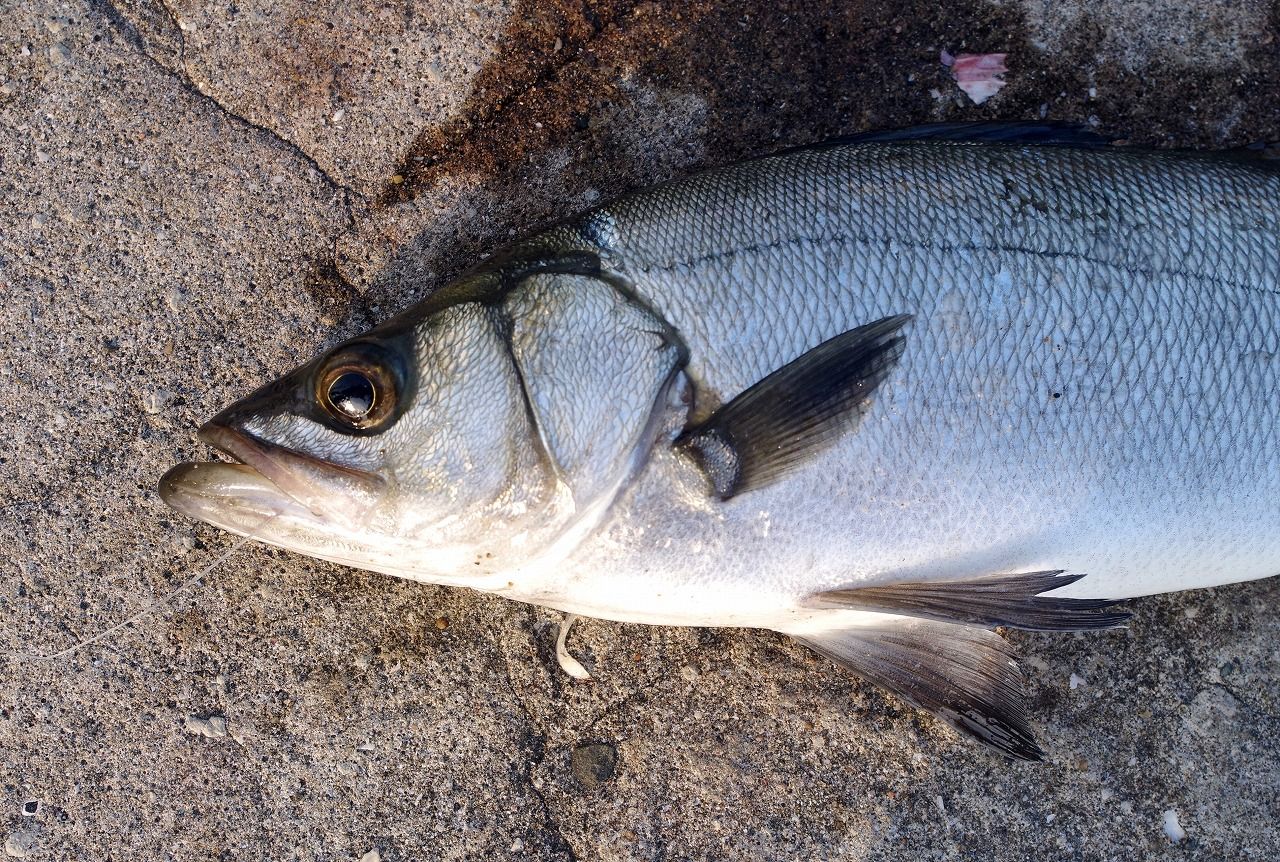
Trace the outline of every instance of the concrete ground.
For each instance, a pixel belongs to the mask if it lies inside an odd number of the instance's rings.
[[[1051,753],[1045,764],[1006,764],[781,637],[752,631],[659,629],[585,621],[570,640],[596,679],[574,684],[554,666],[555,613],[453,590],[418,586],[247,545],[159,613],[62,659],[39,660],[138,612],[230,549],[228,536],[172,516],[152,491],[168,465],[205,454],[192,430],[230,399],[409,302],[508,237],[625,191],[697,168],[845,132],[940,119],[1051,117],[1088,123],[1139,143],[1204,147],[1280,138],[1280,5],[1256,0],[872,2],[868,0],[648,3],[619,0],[342,0],[198,4],[190,0],[30,0],[0,3],[0,537],[0,841],[7,856],[42,860],[423,859],[1266,860],[1280,858],[1280,580],[1135,601],[1129,629],[1095,636],[1011,635],[1026,659],[1035,722]],[[940,50],[1008,53],[1008,87],[980,108],[967,101],[938,60]]]

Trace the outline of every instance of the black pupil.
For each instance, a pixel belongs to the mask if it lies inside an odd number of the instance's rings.
[[[365,417],[371,410],[374,404],[375,392],[372,382],[364,375],[355,371],[347,371],[338,376],[330,385],[328,393],[329,399],[334,408],[349,418],[358,419]]]

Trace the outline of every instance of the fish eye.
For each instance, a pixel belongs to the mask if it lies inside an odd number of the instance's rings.
[[[327,394],[328,400],[336,412],[353,421],[360,421],[367,417],[375,405],[376,393],[373,382],[360,371],[352,370],[343,372],[330,383]]]
[[[330,418],[345,428],[360,430],[375,430],[393,414],[398,396],[397,378],[379,350],[363,345],[356,345],[338,350],[323,363],[316,377],[316,400]]]

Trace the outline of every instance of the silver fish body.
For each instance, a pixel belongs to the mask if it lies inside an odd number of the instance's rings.
[[[204,435],[245,465],[182,465],[165,478],[161,491],[175,507],[215,524],[319,557],[431,582],[464,585],[581,614],[653,624],[754,626],[786,631],[1012,755],[1036,756],[993,624],[1054,629],[1102,627],[1117,617],[1086,618],[1111,600],[1280,573],[1280,174],[1275,165],[1235,156],[951,140],[927,135],[831,144],[746,162],[634,194],[508,249],[386,325],[329,353],[219,415]],[[788,435],[824,435],[807,448],[776,442],[753,453],[733,449],[770,433],[750,412],[811,409]],[[819,356],[857,349],[866,387],[837,392]],[[333,400],[358,411],[379,400],[390,412],[371,426],[346,428]],[[717,493],[715,463],[757,471],[732,493]],[[387,397],[348,373],[389,361]],[[681,442],[704,426],[720,433],[697,458]]]
[[[863,323],[898,313],[912,313],[907,350],[857,430],[786,482],[710,507],[683,459],[662,450],[617,511],[604,543],[583,549],[595,563],[569,569],[563,602],[578,592],[575,572],[605,566],[612,573],[598,601],[605,605],[623,577],[635,583],[614,614],[636,607],[655,571],[682,574],[683,608],[713,608],[715,590],[737,583],[759,592],[765,614],[782,599],[849,582],[890,582],[1051,568],[1089,573],[1072,594],[1121,598],[1280,574],[1280,176],[1210,156],[907,143],[804,151],[701,177],[604,209],[582,223],[603,261],[683,336],[697,388],[725,400],[820,342]],[[648,621],[673,622],[659,601]]]

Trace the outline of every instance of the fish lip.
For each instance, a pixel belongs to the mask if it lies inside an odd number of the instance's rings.
[[[357,490],[367,497],[377,497],[385,490],[386,481],[376,474],[334,463],[267,441],[239,428],[223,423],[216,417],[200,428],[196,434],[202,441],[260,475],[292,503],[302,506],[318,519],[345,521],[352,515],[351,502],[330,490],[340,487],[348,491]],[[162,481],[170,478],[171,470]]]

